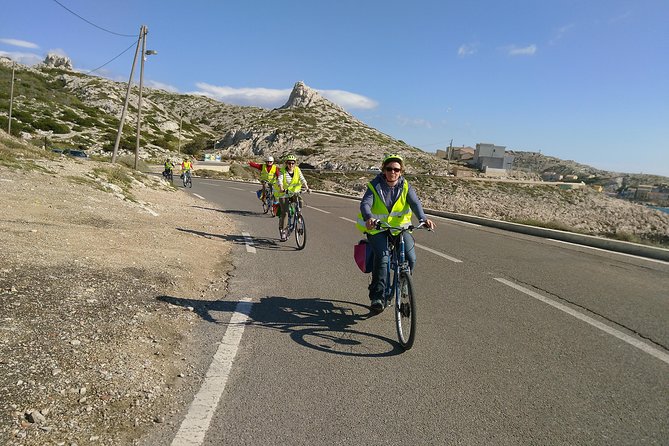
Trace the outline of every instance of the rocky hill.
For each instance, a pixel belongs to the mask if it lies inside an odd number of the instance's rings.
[[[140,159],[162,158],[165,153],[196,142],[201,150],[215,151],[229,157],[255,157],[270,153],[276,157],[293,152],[303,162],[318,168],[351,170],[376,166],[382,153],[400,153],[406,157],[413,169],[441,171],[445,162],[369,127],[301,82],[297,82],[286,105],[274,110],[225,104],[203,96],[185,95],[149,88],[143,89],[142,125]],[[13,105],[13,134],[42,144],[45,139],[54,145],[77,147],[100,153],[112,150],[126,93],[127,84],[74,72],[68,62],[49,56],[43,64],[34,67],[18,66]],[[135,143],[138,88],[132,87],[129,99],[129,107],[121,143],[121,151],[134,152]],[[3,95],[10,90],[11,60],[0,58],[0,99],[3,103],[0,124],[6,128],[9,97]]]

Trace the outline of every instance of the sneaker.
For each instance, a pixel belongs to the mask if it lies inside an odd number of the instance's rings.
[[[371,301],[371,307],[370,307],[372,312],[377,314],[382,312],[384,309],[383,303],[381,299],[375,299]]]
[[[280,241],[283,242],[287,241],[287,231],[285,230],[280,230]]]

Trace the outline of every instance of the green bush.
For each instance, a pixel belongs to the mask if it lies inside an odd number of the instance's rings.
[[[55,134],[65,134],[70,132],[70,128],[66,125],[58,122],[51,118],[41,118],[33,123],[33,127],[45,131],[51,131]]]

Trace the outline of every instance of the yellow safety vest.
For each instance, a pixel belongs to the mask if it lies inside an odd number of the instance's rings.
[[[263,164],[261,168],[261,173],[260,178],[262,181],[266,181],[273,184],[276,182],[276,173],[277,167],[276,165],[272,165],[272,166],[268,171],[267,168],[267,164]]]
[[[284,190],[287,190],[293,192],[300,192],[302,185],[300,178],[300,171],[299,167],[295,166],[292,175],[292,179],[290,183],[286,183],[286,169],[285,167],[281,169],[280,176],[282,179],[283,183],[282,185]],[[280,198],[285,196],[286,194],[280,192],[280,187],[277,187],[274,191],[275,197]]]
[[[403,189],[398,199],[394,204],[392,210],[389,212],[384,203],[371,183],[367,185],[372,192],[374,197],[371,210],[372,214],[372,218],[377,219],[386,223],[391,226],[400,227],[408,226],[411,222],[412,212],[407,200],[409,184],[405,179],[403,185]],[[366,229],[366,223],[361,213],[359,213],[357,219],[356,227],[363,233],[375,234],[382,231],[374,229],[370,230]],[[390,231],[395,235],[400,231]]]

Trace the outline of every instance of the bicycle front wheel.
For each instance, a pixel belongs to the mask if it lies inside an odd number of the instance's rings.
[[[306,243],[307,234],[306,231],[306,226],[302,215],[297,215],[295,222],[295,231],[294,229],[296,240],[298,250],[303,249]]]
[[[406,350],[410,349],[414,344],[416,328],[416,306],[414,292],[411,275],[405,272],[401,272],[399,280],[399,288],[400,286],[399,299],[395,304],[396,326],[400,345]]]
[[[271,207],[271,201],[266,198],[267,199],[264,199],[262,203],[263,213],[266,214],[268,213]]]

